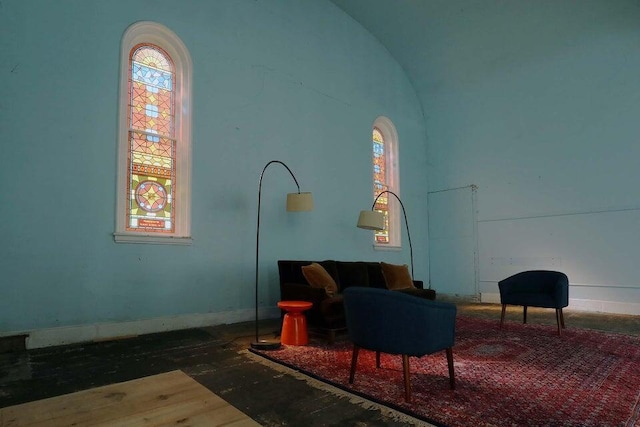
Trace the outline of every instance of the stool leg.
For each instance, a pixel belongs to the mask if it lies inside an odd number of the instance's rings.
[[[523,317],[523,323],[526,324],[527,322],[527,307],[525,304],[524,308]]]
[[[506,304],[502,304],[502,309],[500,325],[500,329],[502,329],[505,317],[506,308]]]

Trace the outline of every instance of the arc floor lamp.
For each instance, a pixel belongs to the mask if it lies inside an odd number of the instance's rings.
[[[280,347],[280,341],[261,340],[259,336],[259,315],[258,310],[259,300],[258,296],[259,282],[259,264],[260,220],[261,197],[262,183],[263,177],[266,170],[271,164],[279,164],[285,167],[293,179],[297,187],[297,193],[291,193],[287,194],[286,205],[287,212],[296,212],[309,211],[313,210],[313,200],[312,193],[308,192],[300,192],[300,186],[295,176],[289,167],[281,161],[277,160],[272,160],[265,165],[260,176],[258,194],[257,216],[256,239],[255,274],[255,340],[251,344],[252,348],[265,350],[268,349],[276,349]]]
[[[394,196],[400,204],[403,212],[405,224],[406,226],[410,251],[411,273],[411,277],[414,278],[413,259],[413,254],[411,238],[405,207],[402,201],[397,194],[389,190],[384,190],[377,195],[370,210],[364,210],[360,212],[357,227],[365,229],[380,231],[385,229],[384,212],[374,210],[376,204],[378,200],[383,194],[388,193]]]

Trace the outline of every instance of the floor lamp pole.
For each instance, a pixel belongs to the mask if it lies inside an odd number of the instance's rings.
[[[402,201],[397,194],[389,190],[384,190],[378,194],[373,203],[371,210],[374,211],[375,205],[378,200],[383,194],[388,193],[392,195],[397,199],[401,206],[403,213],[405,223],[407,231],[410,253],[411,273],[411,277],[414,278],[413,257],[413,253],[411,237],[406,212],[404,205]]]
[[[311,197],[311,193],[301,193],[299,184],[295,176],[289,167],[284,163],[278,160],[272,160],[265,165],[260,175],[259,184],[257,212],[256,241],[255,264],[255,340],[251,344],[252,348],[265,350],[270,349],[277,349],[281,345],[279,341],[260,340],[259,335],[259,298],[258,294],[259,284],[259,257],[261,197],[262,182],[266,169],[272,164],[276,163],[285,167],[293,179],[297,187],[297,194],[288,194],[287,199],[287,211],[300,211],[311,210],[313,206]]]

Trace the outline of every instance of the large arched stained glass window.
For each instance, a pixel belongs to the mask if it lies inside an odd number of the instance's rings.
[[[127,213],[127,231],[137,231],[173,233],[174,229],[174,205],[176,201],[173,190],[176,184],[175,161],[176,154],[174,85],[175,75],[173,64],[168,54],[159,47],[151,44],[143,44],[132,48],[130,57],[129,101],[129,168]]]
[[[374,200],[382,192],[389,189],[388,187],[386,173],[387,168],[386,163],[385,146],[384,137],[380,129],[374,126],[373,131],[373,192]],[[375,231],[375,242],[381,244],[389,244],[389,227],[388,194],[387,192],[377,199],[374,209],[383,213],[385,218],[385,230]]]
[[[114,241],[122,243],[138,243],[188,245],[192,243],[190,232],[191,179],[191,86],[192,64],[188,50],[177,35],[163,25],[148,21],[141,21],[133,24],[124,32],[121,45],[121,58],[120,73],[117,193]]]

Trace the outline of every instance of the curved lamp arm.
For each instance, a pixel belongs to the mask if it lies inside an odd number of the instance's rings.
[[[378,231],[384,229],[384,216],[381,212],[373,210],[378,200],[383,194],[388,193],[392,195],[397,199],[401,206],[407,230],[408,239],[410,251],[411,273],[412,278],[414,278],[412,243],[409,228],[405,207],[402,201],[397,194],[389,190],[384,190],[378,194],[373,203],[370,211],[361,211],[357,227],[365,229],[369,229]]]
[[[313,201],[312,194],[307,192],[300,192],[300,186],[295,176],[289,167],[281,161],[277,160],[272,160],[265,165],[260,175],[259,184],[257,214],[256,241],[255,274],[255,342],[251,343],[252,347],[265,349],[270,348],[275,348],[279,347],[279,343],[275,344],[259,340],[259,335],[258,320],[259,322],[258,309],[259,301],[258,294],[259,272],[259,252],[260,230],[261,195],[262,183],[263,177],[267,168],[272,164],[276,163],[285,167],[293,179],[297,187],[297,193],[288,193],[287,200],[286,211],[309,211],[313,210]]]

